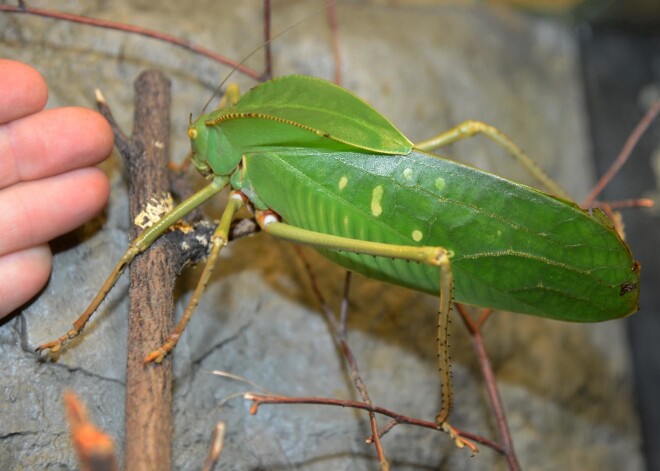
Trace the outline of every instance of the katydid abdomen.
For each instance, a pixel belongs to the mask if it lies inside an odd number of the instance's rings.
[[[467,166],[415,150],[406,156],[287,148],[284,152],[273,150],[246,155],[244,170],[259,198],[288,224],[310,230],[355,239],[402,245],[442,246],[453,253],[451,260],[454,277],[454,300],[464,303],[570,321],[593,322],[626,316],[637,309],[638,287],[638,269],[628,248],[602,214],[590,214],[574,204]],[[415,262],[320,249],[321,253],[340,265],[367,276],[438,295],[439,270],[435,267]]]

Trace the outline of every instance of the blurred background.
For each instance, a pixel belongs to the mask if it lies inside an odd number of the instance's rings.
[[[660,100],[660,2],[645,0],[611,2],[586,24],[579,28],[579,38],[594,157],[599,175],[606,170],[626,133],[623,128],[631,128],[652,102]],[[642,288],[640,299],[641,313],[627,319],[628,338],[633,357],[635,402],[640,419],[647,469],[653,471],[660,469],[660,404],[657,399],[660,393],[660,350],[656,344],[660,334],[660,293],[657,288],[660,274],[660,258],[654,248],[660,240],[660,220],[658,216],[660,169],[660,125],[656,122],[639,144],[636,156],[604,192],[603,199],[623,199],[632,192],[654,199],[656,207],[654,211],[626,211],[624,216],[628,241],[635,249],[644,254]],[[586,7],[591,3],[597,9],[597,2],[587,2]]]

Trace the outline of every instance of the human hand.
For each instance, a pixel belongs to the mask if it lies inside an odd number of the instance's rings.
[[[47,86],[40,74],[31,67],[15,61],[0,59],[0,227],[2,231],[0,238],[0,319],[28,301],[46,284],[51,271],[52,255],[47,241],[72,230],[90,219],[102,209],[108,199],[109,185],[107,178],[101,170],[91,167],[104,159],[111,151],[113,144],[112,132],[107,122],[96,112],[81,108],[63,108],[43,110],[47,100]]]

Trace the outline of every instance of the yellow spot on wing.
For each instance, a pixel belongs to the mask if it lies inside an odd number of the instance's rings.
[[[372,192],[371,207],[371,211],[374,216],[378,217],[382,213],[382,209],[381,202],[384,190],[382,185],[379,185],[374,188]]]
[[[444,178],[440,177],[438,177],[435,181],[435,186],[438,190],[442,191],[445,187],[445,183],[446,185]]]
[[[413,176],[413,171],[411,168],[407,168],[403,170],[403,175],[406,179],[411,180]]]
[[[343,190],[347,185],[348,184],[348,180],[347,176],[342,176],[339,181],[338,186],[339,190]]]
[[[412,237],[414,241],[418,242],[421,241],[421,240],[423,236],[422,232],[418,230],[414,230],[412,233]]]

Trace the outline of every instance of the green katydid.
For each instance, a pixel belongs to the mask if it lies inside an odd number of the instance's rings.
[[[351,92],[318,78],[293,75],[272,80],[257,86],[240,98],[237,88],[229,86],[224,107],[196,119],[189,128],[194,166],[212,182],[171,211],[134,241],[85,312],[66,335],[37,349],[55,351],[80,332],[130,261],[184,215],[229,185],[235,190],[216,230],[208,263],[182,320],[165,344],[144,360],[159,362],[174,348],[198,301],[220,250],[227,242],[230,223],[237,210],[246,203],[256,210],[257,220],[265,231],[275,236],[314,247],[339,265],[367,276],[440,296],[438,335],[443,383],[443,407],[436,420],[451,432],[452,428],[446,423],[451,399],[447,351],[447,321],[452,301],[569,321],[594,322],[627,316],[637,309],[639,268],[629,249],[600,210],[589,212],[568,201],[561,189],[530,163],[526,155],[498,130],[478,122],[467,122],[415,146],[385,118]],[[553,196],[426,152],[426,151],[481,132],[503,146],[558,196]]]

